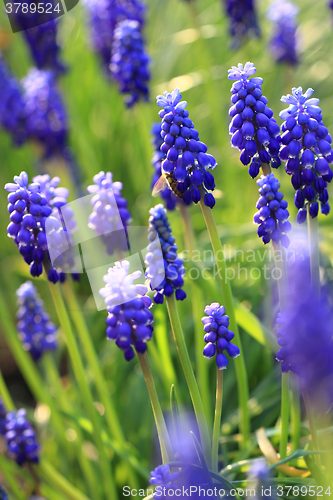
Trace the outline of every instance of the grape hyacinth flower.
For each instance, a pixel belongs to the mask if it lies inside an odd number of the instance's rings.
[[[87,187],[89,194],[94,194],[91,200],[93,210],[90,216],[88,225],[102,240],[106,247],[106,250],[109,255],[113,254],[116,248],[124,250],[128,250],[127,233],[127,228],[131,222],[131,215],[127,208],[127,200],[121,196],[121,191],[123,187],[122,182],[113,182],[113,176],[111,172],[106,173],[102,171],[93,177],[94,184]]]
[[[266,176],[262,176],[257,181],[260,196],[256,206],[258,210],[254,216],[254,223],[259,225],[257,232],[259,237],[261,237],[265,245],[272,240],[275,244],[281,242],[282,245],[287,248],[290,242],[288,236],[285,234],[291,231],[291,223],[288,221],[289,213],[287,209],[288,205],[287,201],[283,199],[283,195],[279,190],[280,184],[277,178],[272,173]]]
[[[286,172],[291,176],[292,185],[296,191],[295,198],[295,204],[299,211],[297,217],[298,224],[304,223],[307,217],[307,209],[312,218],[317,217],[320,203],[322,213],[326,215],[331,211],[328,199],[327,183],[332,182],[333,172],[329,166],[333,161],[333,157],[331,145],[332,139],[323,123],[322,110],[318,105],[320,99],[310,98],[313,93],[313,89],[309,89],[303,94],[302,87],[292,88],[292,95],[283,96],[280,100],[290,106],[279,114],[284,121],[282,127],[283,134],[281,138],[283,146],[280,152],[280,158],[286,162],[285,167]]]
[[[71,273],[73,279],[79,281],[79,274],[74,272],[75,261],[72,250],[74,243],[72,236],[77,229],[76,222],[72,208],[68,204],[69,189],[59,186],[60,178],[56,177],[51,178],[47,173],[43,175],[39,175],[33,178],[33,182],[40,184],[40,192],[44,195],[47,200],[48,204],[52,209],[53,223],[52,228],[49,220],[47,225],[48,243],[52,245],[52,255],[53,261],[59,269],[58,271],[59,279],[62,283],[66,278],[65,273]]]
[[[229,130],[231,136],[231,145],[241,151],[240,159],[245,166],[250,164],[249,173],[252,178],[257,177],[261,166],[265,174],[269,172],[269,167],[277,168],[282,164],[279,158],[280,142],[280,128],[273,116],[273,112],[267,105],[267,99],[262,93],[262,87],[263,79],[258,77],[251,78],[257,71],[253,63],[247,62],[243,68],[243,64],[239,63],[237,67],[233,67],[228,70],[228,80],[235,80],[231,89],[232,96],[231,100],[233,104],[229,110],[229,114],[232,119]]]
[[[260,37],[260,33],[255,6],[255,0],[223,0],[224,2],[226,13],[229,19],[230,27],[229,31],[232,38],[232,48],[238,48],[247,36],[252,37]]]
[[[13,239],[26,263],[30,265],[30,273],[33,277],[37,277],[41,275],[43,271],[43,263],[48,273],[48,280],[56,284],[59,278],[57,270],[52,266],[48,249],[48,240],[46,235],[45,226],[47,220],[49,224],[54,224],[54,235],[48,233],[51,239],[52,244],[59,249],[59,253],[61,253],[61,245],[67,241],[65,232],[61,223],[57,218],[52,216],[53,208],[48,201],[47,197],[42,191],[41,185],[37,182],[29,183],[27,172],[21,172],[20,176],[14,176],[14,183],[6,183],[5,190],[9,192],[8,197],[8,210],[11,221],[7,228],[7,233],[9,237]]]
[[[297,39],[296,35],[297,29],[296,17],[299,9],[293,4],[285,0],[276,0],[269,8],[267,16],[269,20],[273,23],[273,33],[269,45],[270,50],[273,57],[278,63],[287,63],[291,65],[295,65],[298,63],[297,44]]]
[[[134,20],[138,22],[142,28],[145,18],[145,5],[138,0],[85,0],[85,5],[88,13],[89,19],[91,43],[94,51],[100,56],[105,73],[110,76],[110,64],[115,27],[120,22],[126,20]]]
[[[168,497],[168,490],[173,490],[177,489],[177,481],[180,477],[180,471],[173,472],[175,473],[170,473],[170,469],[168,464],[164,464],[157,467],[152,471],[150,473],[151,477],[149,483],[156,487],[156,489],[153,498],[163,498],[162,495],[163,490],[165,490],[165,496]]]
[[[115,264],[103,278],[106,285],[99,292],[104,299],[107,307],[108,315],[106,321],[107,328],[106,333],[108,340],[114,340],[117,346],[123,351],[125,359],[129,362],[135,355],[134,348],[139,353],[144,353],[147,349],[146,343],[151,339],[153,328],[153,315],[149,309],[152,304],[151,298],[146,295],[147,289],[146,285],[136,284],[133,282],[141,276],[141,271],[135,271],[129,275],[130,263],[125,260]]]
[[[58,21],[54,19],[50,20],[50,14],[43,12],[39,12],[34,0],[27,0],[27,12],[23,12],[22,9],[16,9],[12,11],[11,18],[17,29],[22,32],[30,49],[33,58],[36,65],[39,69],[51,69],[57,72],[62,72],[66,69],[59,59],[60,48],[57,42],[57,29]],[[47,2],[52,5],[52,11],[56,16],[59,12],[59,4],[55,4],[54,0]],[[35,12],[32,12],[34,6]]]
[[[250,492],[254,489],[255,493],[254,500],[263,500],[267,499],[276,500],[276,496],[271,494],[273,493],[270,488],[271,484],[270,477],[270,470],[267,463],[265,459],[260,458],[253,461],[253,465],[252,465],[247,474],[252,490],[251,488]]]
[[[26,410],[21,409],[16,412],[11,412],[7,413],[6,432],[5,436],[9,455],[16,461],[18,465],[22,465],[26,462],[35,463],[39,463],[39,455],[38,457],[39,446],[36,440],[36,435],[31,424],[26,417]]]
[[[152,143],[154,147],[154,154],[152,160],[152,164],[155,170],[152,179],[152,189],[160,178],[162,174],[162,166],[161,166],[164,155],[161,151],[160,148],[164,141],[161,136],[161,124],[162,123],[158,122],[153,124],[151,132],[152,136]],[[172,191],[168,186],[159,193],[165,204],[167,210],[174,210],[176,206],[178,199],[176,195]]]
[[[202,318],[205,334],[204,338],[206,345],[203,351],[204,357],[209,358],[216,356],[216,363],[219,370],[227,369],[228,360],[223,351],[226,351],[231,358],[237,358],[240,354],[239,348],[230,342],[234,337],[234,333],[230,330],[228,330],[229,322],[229,317],[225,313],[225,307],[220,305],[219,303],[213,303],[210,305],[206,306],[204,311],[206,315]]]
[[[166,174],[170,185],[175,183],[174,193],[188,205],[192,202],[197,203],[200,201],[202,193],[204,191],[204,204],[212,209],[215,204],[215,200],[213,194],[207,192],[213,190],[215,186],[214,176],[208,171],[216,167],[216,162],[212,155],[207,153],[207,146],[199,140],[199,134],[192,121],[189,117],[189,113],[186,109],[187,105],[187,101],[181,101],[182,97],[177,87],[172,93],[165,92],[163,96],[161,95],[157,96],[157,105],[162,108],[158,114],[162,119],[162,130],[161,135],[163,139],[163,143],[160,148],[164,156],[162,163],[162,173]]]
[[[138,21],[130,20],[126,20],[117,24],[114,33],[114,39],[112,47],[112,54],[110,67],[112,77],[118,82],[119,90],[125,96],[124,101],[127,107],[131,107],[141,99],[147,101],[149,100],[149,93],[148,82],[150,78],[149,65],[150,58],[146,52],[140,24]]]
[[[153,298],[156,304],[162,304],[164,300],[164,296],[171,296],[175,291],[175,296],[177,300],[185,300],[186,294],[182,289],[184,282],[185,269],[182,261],[177,254],[177,246],[175,243],[175,239],[172,234],[166,211],[162,204],[159,204],[149,210],[150,216],[149,220],[148,237],[149,244],[147,248],[147,253],[145,257],[145,262],[147,266],[146,273],[146,277],[150,283],[150,287],[155,293]]]
[[[310,397],[316,404],[316,408],[326,409],[333,404],[333,334],[333,318],[331,308],[325,299],[320,299],[310,288],[305,280],[298,277],[298,283],[292,294],[290,309],[279,314],[277,319],[279,336],[278,343],[281,348],[278,352],[276,358],[281,364],[281,369],[284,373],[291,371],[298,375],[301,389],[308,392]]]
[[[18,308],[17,317],[18,321],[17,325],[18,333],[24,349],[29,352],[36,362],[41,357],[44,352],[56,350],[57,346],[56,334],[57,328],[50,320],[49,316],[45,310],[43,301],[40,298],[34,285],[29,281],[20,286],[16,293],[18,300]]]
[[[22,81],[24,92],[26,120],[26,128],[28,137],[40,143],[44,150],[45,157],[57,155],[63,155],[65,149],[67,145],[68,131],[68,125],[66,109],[61,95],[57,89],[55,73],[48,70],[39,70],[33,67]]]
[[[18,80],[13,75],[10,71],[4,59],[0,55],[0,120],[1,126],[11,134],[15,144],[21,144],[26,140],[25,113],[25,109],[23,91]]]

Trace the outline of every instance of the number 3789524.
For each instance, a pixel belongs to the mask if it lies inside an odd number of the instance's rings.
[[[55,12],[59,14],[62,10],[59,3],[56,4],[39,2],[33,3],[29,3],[13,2],[11,3],[5,3],[5,9],[7,14],[18,14],[22,13],[23,14],[32,13],[32,14],[37,12],[41,14],[41,13],[50,14]]]

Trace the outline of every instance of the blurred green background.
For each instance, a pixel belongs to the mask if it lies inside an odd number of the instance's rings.
[[[257,186],[239,160],[239,152],[231,148],[228,130],[228,113],[231,83],[227,79],[227,69],[239,62],[254,61],[258,75],[264,78],[263,91],[280,125],[279,112],[284,106],[279,99],[295,86],[312,87],[320,101],[326,127],[333,133],[333,34],[331,13],[325,1],[298,0],[299,12],[298,42],[301,62],[296,69],[275,64],[266,48],[272,29],[265,15],[270,2],[262,0],[257,2],[262,38],[246,41],[240,49],[231,51],[227,20],[220,0],[200,0],[189,2],[178,0],[149,0],[145,33],[152,62],[151,100],[149,104],[140,104],[130,111],[126,109],[115,85],[104,78],[98,57],[90,50],[87,23],[82,3],[60,20],[59,35],[64,60],[70,70],[59,82],[67,106],[70,126],[70,142],[82,171],[83,189],[90,184],[93,176],[101,170],[113,172],[115,180],[123,182],[123,195],[127,198],[134,225],[147,225],[149,208],[160,201],[151,197],[152,149],[150,142],[150,125],[158,119],[155,95],[179,87],[196,128],[219,164],[214,171],[217,190],[217,199],[214,214],[232,266],[261,267],[260,257],[270,266],[269,255],[257,235],[252,220],[257,199]],[[149,399],[137,361],[126,363],[117,347],[105,341],[105,313],[96,311],[87,279],[83,276],[80,284],[76,287],[114,400],[120,415],[126,438],[140,451],[140,459],[147,470],[158,464],[158,449]],[[248,325],[241,332],[252,397],[251,403],[255,417],[252,423],[253,430],[261,425],[274,426],[279,413],[279,370],[273,356],[267,347],[248,334]],[[157,386],[164,409],[168,413],[170,384],[174,381],[184,403],[190,407],[190,401],[164,309],[161,305],[156,315],[155,339],[149,349]],[[1,285],[13,318],[16,312],[15,289],[29,277],[29,269],[6,234],[8,221],[6,193],[0,195],[0,257]],[[270,329],[275,313],[275,286],[270,280],[247,278],[244,273],[232,282],[234,293],[244,312],[250,310],[258,316],[265,328]],[[0,183],[4,184],[24,169],[31,176],[36,175],[37,152],[30,143],[16,149],[5,131],[0,131],[0,148],[1,154]],[[32,64],[29,51],[20,33],[12,34],[3,10],[0,19],[0,48],[12,71],[21,79]],[[20,378],[2,336],[0,363],[17,404],[33,404],[32,397]],[[235,374],[231,362],[225,377],[225,386],[222,431],[234,433],[237,429]],[[332,269],[333,249],[332,215],[319,217],[323,269],[329,285],[333,277]],[[193,362],[204,347],[194,342],[194,316],[191,307],[191,290],[187,279],[185,287],[190,299],[179,305],[187,342]],[[64,390],[78,414],[83,413],[62,341],[62,347],[56,356],[64,377]],[[65,461],[56,452],[58,446],[44,422],[40,422],[45,447],[56,465],[78,485],[76,469],[67,470]],[[194,205],[190,211],[200,251],[211,249],[200,208]],[[294,191],[282,165],[277,173],[290,208],[291,221],[295,226],[296,210],[293,204]],[[201,280],[197,283],[202,288],[201,311],[196,311],[195,318],[201,318],[205,304],[220,300],[218,286],[209,286]],[[166,329],[176,372],[176,380],[170,366],[163,364],[163,353],[157,340],[160,329]],[[179,210],[168,215],[180,250],[184,250],[183,230]],[[42,278],[34,281],[53,318],[57,322],[47,285]],[[255,250],[257,262],[244,262],[232,252],[240,249],[245,252]],[[212,399],[215,389],[215,362],[207,360]],[[124,481],[126,473],[121,460],[116,459],[116,474],[120,485]],[[68,176],[61,170],[62,184],[69,185]],[[52,164],[49,173],[58,174],[59,166]],[[82,450],[94,461],[92,450],[86,447]],[[213,413],[213,401],[208,397],[207,403]],[[213,269],[213,261],[201,263]],[[77,197],[74,186],[70,199]],[[333,195],[332,185],[328,191]],[[249,320],[245,317],[243,327]]]

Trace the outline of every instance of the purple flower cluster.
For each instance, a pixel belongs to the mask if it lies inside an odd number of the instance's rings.
[[[255,4],[255,0],[222,0],[224,1],[226,13],[229,18],[230,27],[229,31],[232,38],[232,47],[237,48],[247,36],[260,37],[260,31],[257,19]]]
[[[122,183],[118,182],[113,182],[112,173],[101,171],[93,177],[94,184],[87,187],[89,193],[94,195],[91,200],[93,210],[90,216],[88,225],[102,240],[106,247],[107,253],[111,256],[115,251],[117,247],[123,250],[128,250],[127,233],[127,228],[131,222],[131,215],[127,208],[127,200],[121,196]]]
[[[152,136],[152,143],[154,147],[154,152],[152,160],[152,164],[154,168],[154,173],[152,179],[152,186],[153,188],[160,178],[162,174],[162,161],[165,155],[161,152],[160,148],[164,142],[161,136],[161,124],[162,123],[158,122],[153,124],[151,132]],[[164,202],[166,206],[167,210],[174,210],[176,206],[178,199],[176,195],[172,191],[168,186],[159,193]]]
[[[22,172],[19,176],[14,176],[14,183],[7,183],[4,188],[9,192],[8,197],[8,210],[11,221],[7,228],[8,236],[13,239],[26,263],[30,265],[30,273],[33,277],[37,277],[41,275],[43,271],[43,263],[47,270],[49,281],[56,283],[60,277],[58,272],[52,265],[48,249],[48,244],[52,243],[52,250],[57,249],[60,255],[63,250],[68,248],[67,242],[68,238],[65,230],[58,217],[51,215],[54,209],[57,211],[57,200],[61,199],[60,204],[64,202],[63,195],[65,194],[62,188],[56,188],[53,186],[55,197],[51,200],[48,198],[49,194],[45,191],[45,187],[38,182],[39,177],[33,179],[33,183],[29,184],[28,176],[26,172]],[[56,178],[49,182],[56,185],[60,180]],[[47,239],[45,226],[47,221],[48,227],[48,237]],[[64,280],[65,275],[61,276]],[[51,232],[52,225],[54,226]]]
[[[15,143],[18,144],[22,144],[26,139],[25,120],[24,101],[23,92],[19,82],[12,74],[8,68],[6,63],[2,57],[0,59],[0,120],[1,126],[11,134]]]
[[[139,21],[126,20],[117,24],[114,33],[114,39],[112,47],[112,54],[110,68],[112,77],[118,82],[119,90],[122,94],[125,94],[125,102],[127,107],[131,107],[141,99],[147,101],[149,100],[149,90],[147,84],[150,78],[149,65],[149,57],[145,50],[145,46]]]
[[[27,135],[30,139],[38,141],[43,146],[46,157],[59,154],[62,155],[67,143],[68,129],[67,114],[62,97],[57,88],[55,75],[52,71],[40,70],[33,68],[23,80],[26,122],[26,129]]]
[[[332,139],[323,122],[321,109],[318,105],[320,99],[310,98],[314,89],[309,89],[303,94],[302,87],[292,88],[292,95],[283,96],[280,100],[290,106],[279,114],[285,121],[282,125],[283,134],[281,138],[283,146],[280,152],[280,158],[286,162],[285,167],[287,173],[292,176],[291,181],[296,192],[295,197],[295,204],[299,211],[297,217],[298,223],[304,223],[307,217],[307,208],[312,219],[317,217],[320,203],[322,213],[326,215],[331,211],[328,199],[327,183],[332,182],[333,172],[329,166],[333,161],[332,146],[331,148]]]
[[[31,282],[26,282],[17,290],[16,294],[18,298],[17,327],[20,339],[24,349],[30,353],[34,360],[38,360],[44,352],[55,350],[57,346],[56,334],[57,328],[50,320],[49,316],[45,310],[43,302],[38,295],[36,289]]]
[[[230,342],[234,337],[234,333],[230,330],[228,330],[229,322],[229,317],[225,313],[225,307],[220,305],[219,303],[213,303],[210,305],[205,307],[204,313],[207,315],[202,318],[205,334],[204,338],[206,345],[203,351],[204,357],[209,358],[216,356],[216,363],[219,370],[226,369],[228,364],[228,360],[223,351],[226,351],[230,357],[235,358],[239,356],[240,354],[239,348]]]
[[[163,142],[160,148],[165,157],[162,163],[162,172],[168,175],[175,182],[177,189],[177,194],[187,204],[200,202],[201,196],[201,192],[204,191],[204,204],[211,208],[215,205],[215,200],[213,195],[206,190],[212,191],[215,187],[214,176],[208,171],[216,167],[216,162],[212,155],[207,153],[207,146],[199,140],[199,134],[192,121],[189,117],[189,113],[186,109],[187,105],[187,101],[181,101],[182,97],[177,87],[172,93],[165,92],[163,96],[161,95],[157,96],[157,105],[163,109],[158,113],[162,120],[162,130],[161,134]]]
[[[59,59],[60,48],[56,40],[57,34],[57,21],[53,19],[49,22],[50,14],[43,12],[38,12],[37,6],[34,0],[27,0],[26,3],[28,8],[28,12],[23,12],[23,9],[12,10],[12,19],[18,30],[22,31],[30,50],[36,65],[39,69],[51,69],[57,72],[63,72],[65,68]],[[57,12],[55,9],[56,6],[53,0],[47,2],[52,5],[53,12]],[[48,11],[51,6],[47,6]]]
[[[287,209],[288,205],[287,201],[283,199],[283,194],[279,191],[280,183],[272,172],[270,175],[264,176],[257,180],[257,184],[260,186],[259,191],[260,196],[256,206],[258,210],[254,216],[254,223],[259,225],[257,232],[259,237],[261,237],[265,245],[272,240],[275,244],[280,242],[286,249],[289,245],[289,237],[285,234],[291,231],[291,223],[288,221],[289,213]]]
[[[162,498],[162,490],[165,489],[165,496],[168,496],[168,490],[173,490],[177,489],[177,485],[176,481],[180,478],[180,472],[177,471],[173,473],[170,473],[170,469],[168,464],[164,464],[155,468],[151,473],[151,477],[149,482],[154,486],[157,486],[156,491],[152,498]]]
[[[31,424],[26,417],[26,410],[21,409],[16,412],[8,412],[6,418],[6,430],[5,437],[9,455],[16,461],[18,465],[22,465],[26,462],[35,463],[39,463],[39,455],[38,457],[39,446],[36,440],[36,435]]]
[[[241,151],[240,160],[245,166],[250,164],[249,171],[250,176],[254,178],[259,174],[260,166],[266,164],[273,168],[277,168],[282,164],[279,158],[280,142],[280,128],[273,116],[273,112],[267,105],[267,99],[262,93],[262,87],[263,79],[258,77],[251,78],[257,71],[253,63],[247,62],[244,67],[240,62],[237,67],[232,67],[228,72],[228,80],[235,80],[231,89],[232,96],[231,100],[233,104],[229,110],[229,114],[232,119],[229,130],[231,135],[231,145]]]
[[[88,11],[92,46],[94,51],[98,53],[101,59],[106,74],[110,74],[110,64],[115,28],[118,23],[125,20],[133,20],[138,22],[142,28],[145,17],[145,6],[138,0],[85,0],[85,5]]]
[[[298,278],[299,283],[292,297],[290,309],[279,314],[277,321],[279,327],[278,332],[279,336],[278,343],[281,347],[276,358],[281,364],[282,372],[292,371],[298,375],[302,390],[307,390],[312,399],[317,403],[318,407],[327,409],[333,402],[333,318],[330,305],[324,300],[315,295],[307,284]]]
[[[153,328],[153,315],[149,309],[152,304],[151,299],[146,295],[147,289],[146,285],[134,284],[134,281],[141,277],[141,271],[137,271],[129,274],[130,263],[124,259],[124,261],[115,263],[114,267],[110,268],[104,278],[106,285],[99,291],[100,295],[104,298],[108,313],[106,321],[107,328],[106,331],[107,339],[115,341],[116,344],[124,353],[125,360],[130,361],[135,356],[134,347],[137,352],[144,353],[147,349],[146,343],[151,339]]]
[[[164,296],[171,296],[175,291],[175,296],[177,300],[185,300],[186,294],[182,289],[184,282],[185,269],[182,261],[177,254],[177,246],[173,237],[167,216],[167,212],[161,203],[150,209],[149,214],[150,212],[148,235],[149,244],[147,248],[147,253],[145,257],[145,262],[147,266],[146,273],[146,277],[150,283],[150,288],[155,291],[154,300],[156,304],[162,304],[164,300]]]
[[[296,35],[297,29],[296,17],[299,9],[293,4],[285,0],[276,0],[270,7],[268,11],[268,18],[273,24],[273,32],[269,47],[272,55],[275,60],[280,63],[284,62],[295,66],[298,62],[297,45],[297,39]]]

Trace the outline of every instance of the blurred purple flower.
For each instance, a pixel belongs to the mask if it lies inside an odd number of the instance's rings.
[[[260,31],[257,19],[255,4],[255,0],[223,0],[226,13],[229,18],[229,24],[230,26],[229,31],[232,38],[232,48],[238,48],[242,43],[246,37],[260,37]]]
[[[299,9],[293,4],[285,0],[276,0],[270,7],[268,11],[267,17],[273,24],[273,33],[269,45],[273,57],[278,63],[285,62],[292,65],[296,65],[298,62],[297,45],[297,28],[296,17]]]
[[[143,37],[141,33],[141,27],[139,21],[129,20],[125,20],[118,23],[114,31],[114,36],[110,66],[112,76],[118,83],[120,93],[125,94],[124,101],[127,107],[131,107],[140,100],[149,101],[149,92],[148,83],[150,79],[149,64],[150,59],[148,55],[145,51],[145,46]]]
[[[94,51],[98,53],[100,57],[106,74],[110,75],[110,64],[115,26],[120,22],[126,20],[136,20],[142,27],[145,19],[145,5],[138,0],[85,0],[84,3],[87,10],[89,19],[91,43]]]

